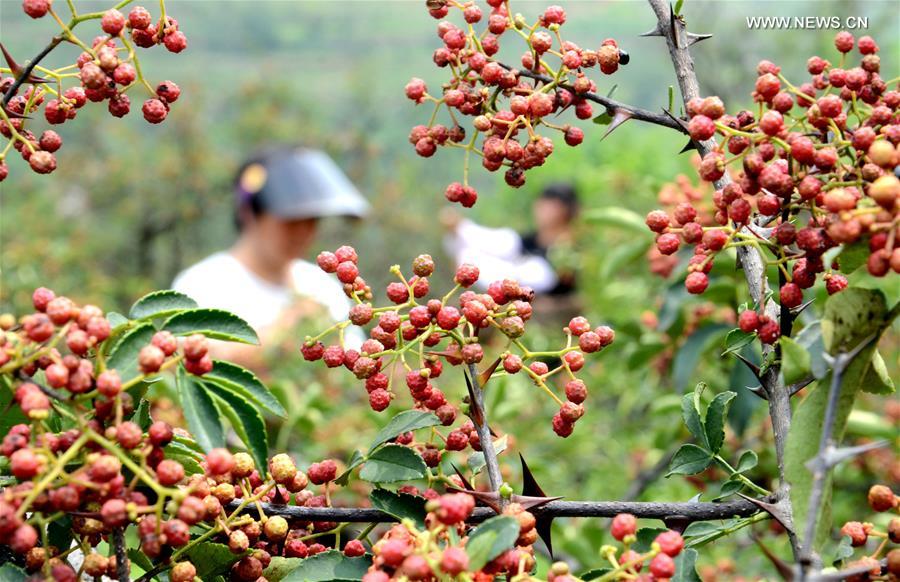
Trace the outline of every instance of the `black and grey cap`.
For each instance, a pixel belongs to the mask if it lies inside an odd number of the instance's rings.
[[[238,205],[253,203],[257,208],[282,218],[291,219],[336,216],[362,217],[369,211],[369,203],[332,159],[323,151],[301,148],[284,148],[264,152],[245,163],[238,175],[235,186]]]

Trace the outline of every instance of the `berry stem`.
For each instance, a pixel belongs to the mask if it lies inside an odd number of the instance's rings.
[[[88,433],[84,431],[64,454],[57,458],[52,467],[28,494],[17,511],[17,516],[21,518],[28,510],[33,502],[64,469],[66,464],[77,456],[81,452],[81,448],[89,439]]]

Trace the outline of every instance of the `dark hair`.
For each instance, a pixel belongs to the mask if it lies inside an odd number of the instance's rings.
[[[260,196],[254,196],[244,191],[241,185],[241,180],[246,169],[252,165],[259,164],[265,166],[270,157],[278,150],[270,147],[258,151],[246,159],[235,172],[232,183],[234,206],[234,223],[238,233],[244,229],[244,219],[248,211],[254,217],[258,217],[267,210]]]
[[[540,198],[558,201],[567,207],[568,213],[570,219],[577,215],[579,208],[579,202],[577,192],[574,186],[569,183],[560,182],[551,184],[545,187],[541,193]]]

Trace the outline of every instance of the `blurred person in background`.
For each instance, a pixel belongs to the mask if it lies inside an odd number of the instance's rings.
[[[509,278],[533,289],[541,306],[534,311],[548,313],[548,319],[553,320],[566,317],[568,313],[577,311],[575,270],[556,266],[552,260],[554,253],[571,245],[574,238],[574,227],[579,209],[578,193],[570,183],[554,183],[545,188],[531,206],[535,230],[522,235],[510,228],[491,228],[463,218],[453,210],[446,210],[441,218],[448,231],[445,241],[445,248],[456,264],[469,263],[477,265],[482,273],[479,282],[483,289],[493,281]]]
[[[293,349],[300,344],[289,334],[302,319],[338,321],[346,319],[350,304],[340,283],[305,258],[312,249],[320,219],[333,216],[361,218],[368,212],[369,204],[348,178],[328,155],[321,151],[299,148],[278,148],[264,151],[246,161],[239,170],[235,179],[235,220],[239,232],[237,240],[230,249],[215,253],[183,271],[174,279],[173,288],[193,298],[201,307],[224,309],[241,317],[255,329],[260,339],[260,346],[221,343],[215,347],[215,357],[235,362],[258,371],[264,367],[263,349],[279,345],[289,339]],[[357,338],[348,337],[348,342],[353,344]]]

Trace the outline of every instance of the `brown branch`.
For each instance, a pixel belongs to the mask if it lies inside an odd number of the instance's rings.
[[[661,36],[665,39],[685,106],[691,99],[701,97],[699,84],[689,49],[691,42],[683,20],[674,16],[671,5],[665,0],[647,0],[657,17],[657,26],[652,35]],[[790,390],[782,384],[779,364],[772,364],[762,376],[762,387],[766,394],[772,424],[780,482],[779,497],[788,499],[787,484],[784,477],[784,453],[791,422]],[[774,319],[779,316],[779,306],[768,297],[768,286],[765,262],[760,252],[753,246],[738,246],[737,250],[738,260],[745,276],[750,294],[756,303],[764,307],[765,312]],[[696,143],[700,154],[705,155],[717,147],[714,139]],[[799,557],[799,544],[792,528],[787,528],[795,557]],[[718,190],[732,181],[727,173],[714,184]],[[773,348],[764,346],[766,356]],[[744,231],[750,232],[745,226]]]
[[[130,578],[130,569],[126,552],[123,528],[119,527],[112,530],[112,539],[114,547],[116,560],[116,568],[117,580],[120,582],[129,582]]]
[[[468,385],[470,398],[470,414],[479,437],[479,441],[485,461],[491,491],[498,492],[502,482],[497,456],[488,422],[486,409],[484,403],[482,386],[479,382],[479,376],[474,363],[467,366],[468,375],[466,379]]]
[[[531,510],[537,515],[556,517],[614,517],[621,513],[631,513],[637,517],[662,520],[676,517],[689,521],[706,521],[751,516],[761,511],[752,502],[741,499],[723,503],[699,502],[678,502],[674,503],[656,502],[594,501],[553,501]],[[380,510],[371,508],[323,507],[305,507],[262,503],[263,512],[268,516],[277,515],[300,521],[363,522],[398,522],[397,518]],[[469,522],[481,522],[497,514],[490,507],[476,507]],[[237,500],[227,505],[230,511],[240,506]],[[245,512],[256,511],[256,505],[245,508]]]
[[[609,111],[627,111],[631,118],[676,130],[687,135],[686,129],[671,115],[664,113],[657,113],[617,101],[592,92],[586,92],[577,96],[602,105]],[[523,77],[529,78],[549,84],[555,82],[552,77],[525,70],[517,70],[518,74]],[[575,93],[574,86],[560,82],[557,86]],[[513,69],[504,64],[499,63],[508,70]]]
[[[34,69],[44,57],[45,57],[57,46],[64,40],[61,34],[53,37],[49,43],[32,59],[23,67],[21,73],[16,76],[15,80],[4,95],[2,101],[2,105],[5,110],[9,102],[16,94],[21,85],[29,79]]]

